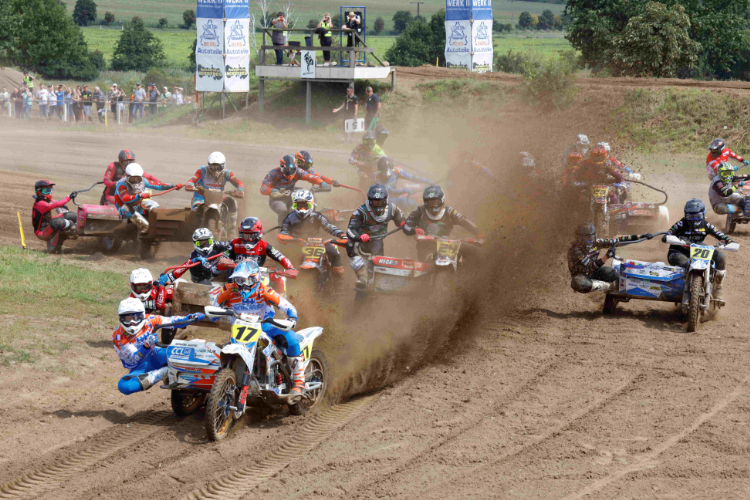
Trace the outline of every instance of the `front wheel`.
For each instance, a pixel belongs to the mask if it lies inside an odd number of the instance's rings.
[[[701,274],[693,274],[690,283],[690,295],[688,307],[688,319],[687,332],[696,332],[698,329],[703,315],[703,311],[701,307],[701,295],[704,291],[704,276]]]
[[[206,428],[209,439],[213,441],[217,441],[223,439],[228,434],[233,418],[233,411],[230,407],[235,405],[238,390],[234,371],[228,368],[223,368],[216,374],[214,384],[209,394],[206,409]]]
[[[597,233],[597,237],[606,238],[608,234],[608,226],[607,215],[604,211],[603,208],[595,207],[594,212],[594,223]]]
[[[305,382],[322,382],[322,387],[309,393],[310,398],[304,398],[299,402],[290,406],[290,413],[294,415],[304,415],[317,405],[324,399],[327,392],[329,373],[329,367],[328,362],[323,352],[314,348],[305,371]]]
[[[171,405],[176,416],[183,417],[188,416],[198,410],[205,400],[205,392],[188,391],[180,390],[171,390]]]
[[[219,232],[219,217],[218,213],[215,214],[212,210],[207,218],[206,216],[206,223],[205,227],[213,234],[217,237],[221,236]]]

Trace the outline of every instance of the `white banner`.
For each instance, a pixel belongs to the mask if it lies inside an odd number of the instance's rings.
[[[471,25],[469,20],[445,20],[446,36],[446,45],[445,50],[446,66],[450,68],[461,69],[471,69]]]
[[[225,69],[225,80],[224,85],[227,92],[249,92],[249,68],[250,58],[249,19],[227,19],[225,29],[226,64]]]
[[[218,92],[222,91],[224,87],[224,61],[223,54],[224,48],[223,19],[205,18],[197,18],[196,70],[196,90]]]
[[[301,51],[300,68],[300,74],[301,78],[315,78],[316,64],[316,55],[315,51]]]
[[[472,45],[473,43],[472,71],[481,73],[492,71],[493,56],[492,33],[492,20],[475,20],[472,27]]]

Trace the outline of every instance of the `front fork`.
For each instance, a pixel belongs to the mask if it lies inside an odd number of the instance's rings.
[[[708,311],[710,307],[712,299],[712,288],[713,282],[712,275],[713,267],[709,267],[705,270],[704,279],[703,299],[701,302],[701,307],[704,311]],[[690,299],[690,293],[692,281],[697,274],[697,273],[691,271],[688,275],[688,279],[686,282],[681,305],[682,312],[686,314],[687,312]]]

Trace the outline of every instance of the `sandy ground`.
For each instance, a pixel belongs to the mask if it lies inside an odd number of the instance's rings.
[[[613,318],[600,315],[601,299],[571,293],[562,249],[538,263],[539,275],[507,283],[523,298],[511,307],[470,311],[453,318],[458,325],[449,342],[422,345],[418,339],[408,349],[429,353],[429,362],[416,369],[400,365],[400,373],[349,404],[350,411],[295,417],[279,413],[254,412],[219,444],[206,442],[203,412],[181,420],[171,415],[167,393],[157,388],[127,398],[116,391],[116,382],[123,372],[109,342],[109,331],[89,332],[96,339],[75,350],[76,372],[70,376],[44,372],[33,365],[0,366],[0,498],[115,499],[168,498],[450,498],[741,499],[750,497],[750,397],[746,367],[749,336],[743,320],[744,279],[750,276],[747,249],[730,256],[726,293],[729,305],[696,334],[686,334],[682,315],[670,304],[639,302],[620,305]],[[261,178],[287,151],[281,148],[137,134],[93,134],[17,125],[2,128],[4,146],[0,161],[0,242],[18,245],[16,211],[20,211],[29,237],[32,182],[42,176],[56,180],[58,195],[97,181],[120,148],[131,147],[146,170],[169,182],[185,181],[212,150],[222,149],[234,171],[255,191]],[[126,254],[118,258],[87,257],[94,249],[81,240],[63,258],[70,262],[127,272],[140,263]],[[346,310],[352,302],[343,301],[338,311],[346,319],[327,345],[341,353],[341,345],[376,341],[360,337],[363,318]],[[349,150],[313,150],[319,170],[353,184],[355,175],[345,162]],[[154,271],[181,259],[191,245],[168,246],[146,265]],[[656,243],[624,255],[664,260],[667,248]],[[253,198],[246,211],[261,214],[269,226],[273,221],[264,200]],[[705,185],[684,183],[678,200],[704,194]],[[349,193],[335,194],[332,201],[347,207],[357,202]],[[189,196],[180,193],[163,202],[171,207],[186,204]],[[750,239],[742,229],[737,239],[744,248]],[[294,454],[273,455],[279,449],[295,449]],[[370,364],[380,363],[375,349]],[[98,192],[83,199],[95,202]],[[31,236],[30,246],[42,248]]]

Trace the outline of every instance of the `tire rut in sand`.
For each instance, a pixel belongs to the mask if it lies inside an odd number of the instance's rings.
[[[76,450],[73,456],[60,459],[47,466],[26,474],[19,478],[0,486],[0,496],[1,500],[32,498],[45,492],[62,482],[69,480],[72,476],[85,470],[97,463],[109,457],[118,451],[130,446],[156,432],[163,426],[171,424],[176,418],[171,411],[161,411],[137,420],[132,419],[128,422],[104,430],[100,435],[108,435],[105,439],[96,442],[80,451]],[[95,440],[96,436],[90,439]]]
[[[184,499],[190,500],[239,499],[266,480],[274,476],[292,462],[312,450],[335,430],[343,426],[360,413],[368,406],[375,396],[368,396],[326,408],[301,427],[299,431],[282,443],[263,460],[251,466],[236,469],[228,474],[213,481],[206,486],[190,493]]]

